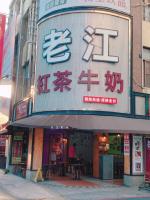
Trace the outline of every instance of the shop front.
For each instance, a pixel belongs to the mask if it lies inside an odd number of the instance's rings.
[[[110,179],[108,180],[117,179],[123,179],[124,171],[124,139],[123,134],[107,134],[95,133],[94,131],[80,130],[74,130],[54,129],[56,130],[48,129],[44,130],[43,148],[42,167],[43,171],[43,175],[45,179],[50,179],[54,176],[65,176],[69,175],[72,176],[71,167],[77,165],[77,160],[79,161],[78,164],[80,167],[81,172],[79,173],[83,176],[87,176],[94,177],[105,180]],[[75,153],[73,163],[70,163],[69,153],[70,149],[75,143]]]
[[[63,176],[69,173],[69,147],[76,144],[76,158],[82,160],[84,168],[83,174],[102,179],[124,179],[126,183],[131,183],[134,178],[143,178],[143,157],[142,134],[149,133],[150,127],[148,119],[134,118],[139,113],[134,113],[138,104],[133,106],[133,102],[145,102],[148,100],[137,98],[132,96],[131,74],[131,48],[132,44],[131,39],[132,21],[130,15],[130,1],[126,1],[126,9],[121,10],[110,5],[105,7],[99,2],[89,2],[88,7],[85,2],[80,1],[80,7],[75,3],[64,2],[64,5],[58,5],[58,9],[49,7],[46,0],[39,0],[39,18],[37,26],[37,51],[33,105],[32,111],[29,116],[24,112],[19,114],[19,118],[13,123],[14,126],[32,127],[34,131],[28,136],[30,137],[27,172],[29,178],[33,179],[41,169],[47,179],[51,173]],[[21,108],[25,111],[31,107],[24,103]],[[119,8],[121,7],[119,0],[118,2]]]
[[[97,7],[99,3],[95,3],[90,2],[88,9],[86,3],[80,2],[79,4],[84,7],[80,12],[76,12],[77,6],[71,3],[64,4],[64,10],[58,7],[59,12],[54,12],[51,16],[51,8],[46,14],[43,6],[45,2],[39,1],[40,5],[39,12],[40,13],[37,31],[38,32],[37,45],[37,54],[35,80],[35,89],[32,114],[31,118],[37,117],[37,122],[32,125],[39,124],[39,119],[41,116],[41,123],[43,128],[48,126],[59,127],[66,127],[77,128],[77,131],[67,137],[67,143],[64,150],[57,146],[64,146],[63,142],[63,136],[59,133],[51,134],[46,131],[44,134],[44,141],[42,166],[48,165],[52,162],[51,157],[55,158],[56,162],[69,162],[68,153],[70,144],[76,144],[77,152],[76,156],[83,161],[85,168],[83,173],[96,177],[101,178],[101,161],[106,155],[112,157],[113,161],[112,177],[109,179],[119,178],[123,178],[123,150],[121,149],[123,141],[123,136],[115,134],[115,128],[118,132],[121,127],[111,128],[109,129],[103,115],[105,113],[112,115],[111,119],[115,118],[116,113],[130,115],[131,111],[130,86],[131,60],[130,62],[131,50],[131,19],[129,15],[123,14],[116,8],[119,12],[112,12],[112,10],[104,10]],[[113,130],[114,135],[106,134],[107,143],[104,148],[100,136],[95,130],[105,133],[106,128],[108,133]],[[104,130],[98,122],[99,118],[103,118]],[[128,10],[130,3],[129,0],[126,9],[123,13],[131,12]],[[60,155],[60,151],[67,155]],[[95,11],[90,7],[95,6]],[[120,171],[118,169],[119,165]]]

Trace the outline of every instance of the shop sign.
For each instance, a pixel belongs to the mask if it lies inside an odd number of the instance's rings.
[[[23,101],[19,103],[18,103],[16,107],[16,120],[26,117],[27,117],[28,113],[28,101]]]
[[[12,164],[19,164],[21,161],[21,157],[12,157]]]
[[[49,111],[56,110],[79,110],[104,111],[126,113],[130,113],[130,94],[129,90],[130,86],[130,47],[131,43],[130,38],[130,18],[117,15],[100,13],[76,13],[67,15],[57,16],[49,19],[39,24],[38,28],[38,32],[36,74],[36,81],[35,86],[36,90],[34,102],[33,112]]]
[[[107,104],[117,104],[117,99],[115,98],[99,97],[91,96],[84,96],[83,98],[83,102],[86,103],[92,103]]]
[[[145,156],[145,181],[150,183],[150,138],[146,138],[145,141],[146,141]]]
[[[123,12],[129,14],[130,12],[130,0],[98,0],[100,1],[96,0],[40,0],[39,3],[39,19],[45,16],[46,15],[56,11],[63,12],[66,10],[76,8],[74,9],[87,8],[88,10],[88,7],[97,8],[108,8],[116,11]]]
[[[129,134],[125,134],[124,137],[124,155],[129,155],[130,151],[130,145],[129,138]]]
[[[132,160],[133,170],[133,174],[143,174],[143,141],[142,136],[133,136],[133,149]]]
[[[23,140],[23,135],[14,135],[14,141],[19,141]]]

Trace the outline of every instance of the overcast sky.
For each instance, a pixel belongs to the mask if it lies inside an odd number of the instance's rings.
[[[10,14],[9,13],[9,6],[12,0],[0,0],[0,13]]]

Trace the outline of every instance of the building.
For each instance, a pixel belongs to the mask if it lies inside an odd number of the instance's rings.
[[[149,154],[149,136],[150,132],[149,113],[149,83],[150,51],[149,30],[150,23],[149,21],[150,5],[148,1],[131,0],[116,0],[115,4],[110,1],[103,2],[91,1],[83,2],[82,0],[74,2],[64,0],[60,1],[50,0],[52,1],[41,0],[37,5],[37,1],[31,0],[20,1],[14,0],[11,5],[10,10],[15,11],[17,19],[15,36],[13,78],[14,92],[12,96],[12,112],[10,125],[8,128],[11,133],[8,168],[14,173],[19,174],[29,179],[34,179],[37,171],[42,168],[44,173],[46,168],[53,161],[52,156],[52,152],[56,154],[55,160],[59,170],[60,175],[64,174],[64,169],[68,162],[68,147],[76,142],[77,156],[83,159],[85,168],[84,174],[103,179],[110,179],[123,178],[125,185],[140,185],[144,180],[149,181],[149,165],[147,161]]]

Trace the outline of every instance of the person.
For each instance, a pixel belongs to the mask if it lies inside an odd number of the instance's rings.
[[[76,155],[76,143],[72,143],[74,144],[69,146],[69,150],[68,154],[70,155],[68,155],[69,159],[69,169],[68,170],[71,174],[72,172],[72,165],[75,161]]]
[[[74,161],[76,156],[76,143],[72,143],[74,144],[70,146],[69,149],[69,163],[71,163],[71,165]]]

